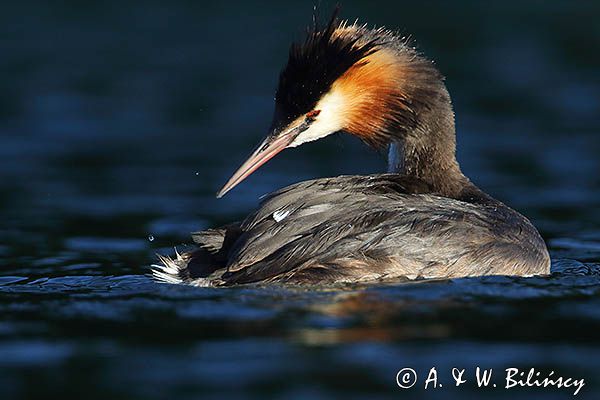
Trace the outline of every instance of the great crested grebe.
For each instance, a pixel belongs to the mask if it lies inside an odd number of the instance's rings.
[[[451,101],[442,76],[431,62],[409,47],[405,39],[384,28],[373,29],[337,20],[337,11],[325,27],[315,21],[305,40],[291,46],[287,64],[281,73],[275,101],[275,112],[270,133],[216,196],[222,196],[283,149],[319,139],[340,131],[355,135],[374,148],[389,150],[389,173],[363,176],[343,176],[300,182],[267,195],[257,210],[242,222],[191,234],[198,249],[171,258],[159,256],[163,264],[154,266],[153,274],[159,281],[204,286],[224,286],[257,282],[284,282],[296,284],[324,284],[362,282],[399,278],[447,278],[488,275],[536,275],[550,273],[550,259],[545,243],[533,225],[523,216],[480,190],[463,175],[455,158],[455,126]]]

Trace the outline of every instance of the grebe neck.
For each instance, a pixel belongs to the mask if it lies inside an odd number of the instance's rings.
[[[456,198],[461,198],[465,190],[470,191],[475,190],[479,191],[462,172],[455,156],[456,142],[454,116],[449,95],[443,86],[438,93],[438,97],[431,107],[421,109],[418,118],[418,122],[414,129],[408,132],[402,132],[395,136],[395,140],[391,141],[388,147],[388,172],[401,174],[417,178],[424,181],[430,185],[433,191],[447,197]]]

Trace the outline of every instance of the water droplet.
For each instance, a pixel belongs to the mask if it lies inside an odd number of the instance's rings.
[[[148,238],[148,239],[150,242],[154,241],[154,236],[153,235],[149,235]]]

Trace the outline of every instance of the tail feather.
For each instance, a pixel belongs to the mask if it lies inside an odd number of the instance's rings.
[[[152,277],[159,282],[174,284],[185,284],[204,287],[211,286],[217,286],[223,283],[220,277],[225,271],[225,266],[227,262],[227,253],[230,247],[240,234],[239,224],[233,224],[222,228],[193,233],[192,235],[194,242],[199,246],[194,250],[180,255],[175,248],[175,258],[156,254],[161,264],[155,264],[151,266]]]
[[[223,243],[225,239],[226,231],[225,229],[209,229],[209,230],[198,232],[193,232],[191,235],[194,242],[200,247],[204,248],[212,253],[216,253],[220,251],[223,246]]]
[[[151,271],[153,278],[160,282],[165,283],[177,284],[184,283],[186,279],[185,268],[188,263],[182,264],[179,258],[181,255],[177,254],[179,257],[175,260],[168,256],[157,254],[157,257],[162,264],[153,264],[151,267]]]

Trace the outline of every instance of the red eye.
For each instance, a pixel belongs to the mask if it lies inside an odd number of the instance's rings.
[[[306,114],[306,118],[310,120],[313,120],[320,114],[321,110],[312,110]]]

